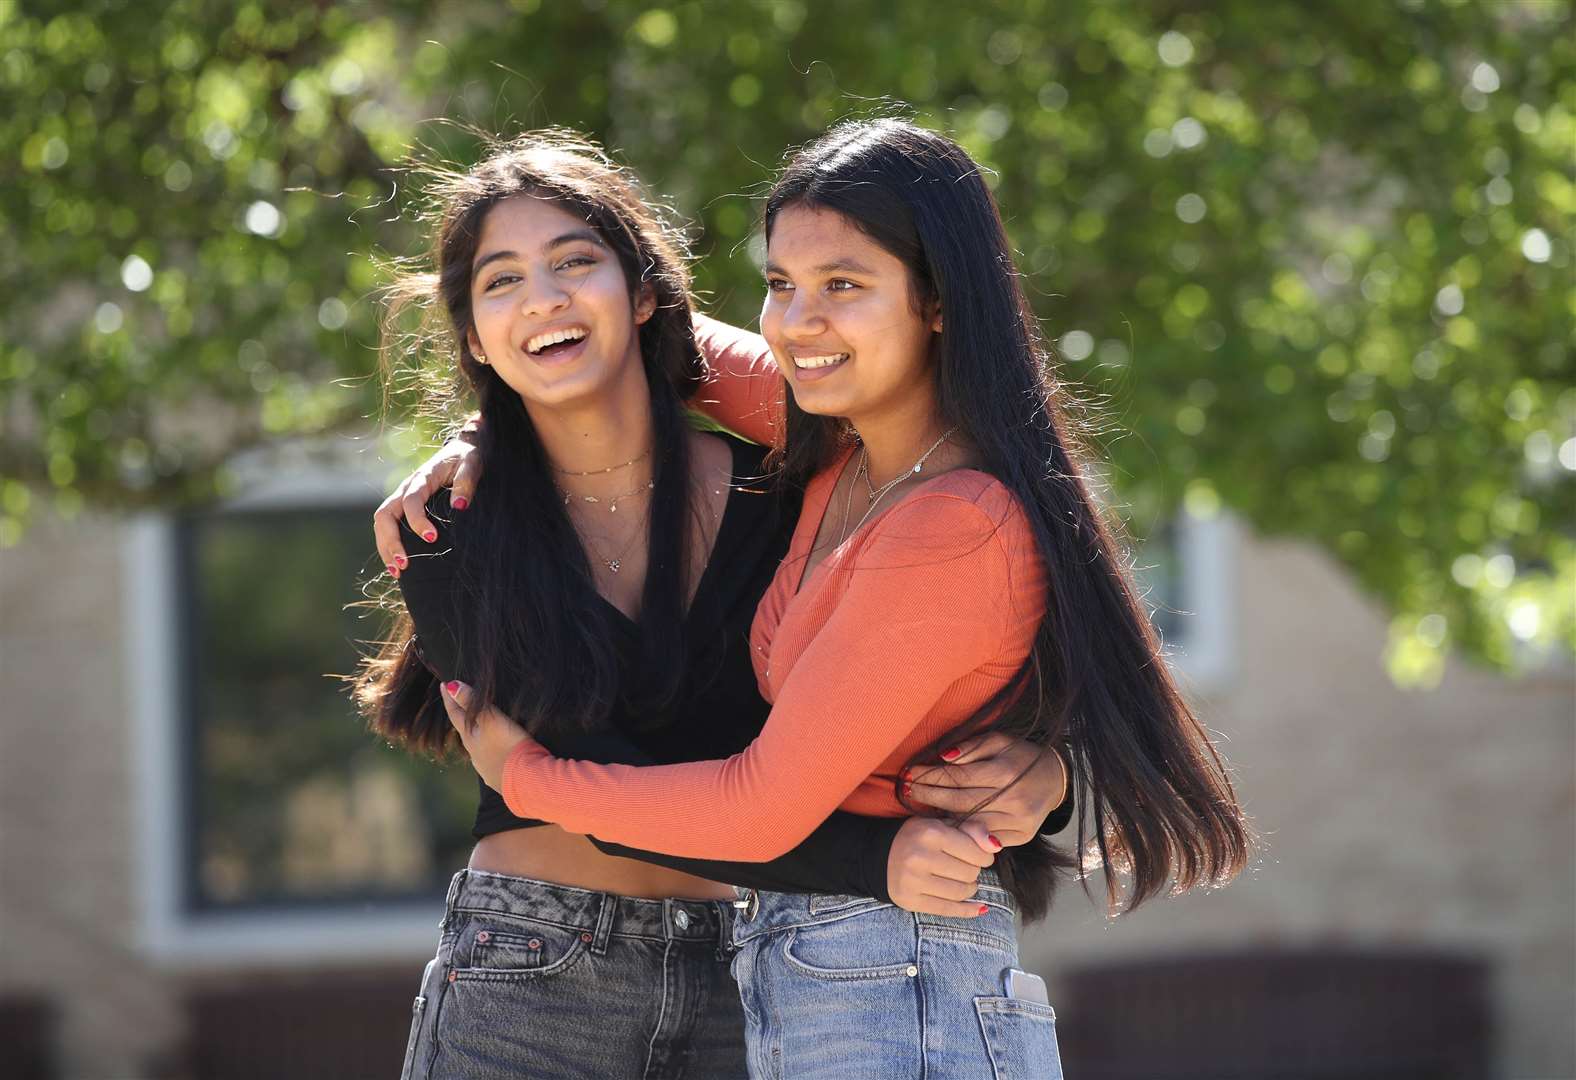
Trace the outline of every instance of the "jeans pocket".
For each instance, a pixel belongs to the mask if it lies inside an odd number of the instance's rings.
[[[423,973],[419,990],[413,1002],[411,1021],[404,1058],[399,1080],[414,1080],[414,1064],[419,1045],[426,1008],[429,983],[434,967],[439,962],[436,957],[427,963]]]
[[[822,980],[861,980],[917,977],[919,971],[912,917],[896,908],[875,911],[835,921],[796,928],[785,933],[782,954],[791,970]]]
[[[588,933],[578,928],[528,921],[513,917],[486,918],[477,916],[471,920],[455,943],[453,977],[457,980],[537,979],[562,974],[584,957],[589,950]]]
[[[992,997],[976,997],[974,1001],[995,1080],[1063,1080],[1056,1034],[1054,1009],[1049,1005],[1014,998]]]

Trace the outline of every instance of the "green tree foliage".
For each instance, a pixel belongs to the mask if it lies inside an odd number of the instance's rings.
[[[651,6],[626,0],[516,0],[511,4],[213,2],[41,4],[0,5],[0,204],[6,316],[0,350],[0,541],[14,543],[37,507],[198,499],[214,491],[227,456],[256,440],[361,424],[375,409],[376,255],[418,251],[399,167],[414,146],[464,160],[474,143],[443,116],[500,132],[552,122],[582,127],[609,142],[696,222],[702,288],[724,316],[750,320],[761,290],[751,251],[759,191],[784,150],[844,115],[907,101],[921,119],[954,132],[991,169],[1033,295],[1075,392],[1095,406],[1122,506],[1139,534],[1180,504],[1204,514],[1229,506],[1263,532],[1311,538],[1336,555],[1395,613],[1391,668],[1401,680],[1430,681],[1450,646],[1510,668],[1534,646],[1576,642],[1572,494],[1576,463],[1572,264],[1576,75],[1570,6],[1555,2],[1115,3],[1080,0],[981,3],[760,0]]]

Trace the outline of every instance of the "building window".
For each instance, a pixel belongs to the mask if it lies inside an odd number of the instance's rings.
[[[348,698],[342,676],[354,671],[360,642],[382,633],[383,615],[352,607],[371,566],[370,505],[223,511],[186,518],[178,528],[184,732],[189,809],[185,878],[188,903],[195,909],[288,903],[345,903],[442,895],[448,876],[465,861],[476,790],[475,774],[462,763],[444,768],[389,747],[369,734]]]
[[[447,879],[466,862],[477,795],[475,774],[461,759],[443,766],[389,747],[366,730],[340,677],[354,671],[360,650],[385,632],[385,618],[353,605],[376,565],[370,529],[371,511],[388,479],[358,444],[340,440],[324,448],[280,447],[248,463],[239,485],[245,498],[195,515],[148,514],[129,523],[125,568],[126,648],[132,700],[143,943],[151,958],[168,965],[322,963],[334,960],[411,959],[431,952]]]
[[[1139,595],[1161,636],[1170,665],[1185,688],[1207,693],[1222,688],[1233,676],[1235,651],[1233,569],[1236,559],[1237,525],[1225,514],[1203,519],[1182,512],[1135,549]]]

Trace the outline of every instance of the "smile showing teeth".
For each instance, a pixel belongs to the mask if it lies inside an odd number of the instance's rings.
[[[575,327],[542,334],[532,338],[526,344],[527,351],[534,355],[551,345],[563,342],[570,342],[580,340],[587,336],[588,331],[583,328]]]
[[[823,368],[846,360],[849,354],[842,353],[818,356],[804,357],[794,356],[794,363],[796,367],[803,369]]]

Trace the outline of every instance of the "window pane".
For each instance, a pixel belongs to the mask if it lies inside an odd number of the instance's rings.
[[[1188,601],[1183,588],[1183,568],[1179,554],[1177,528],[1173,522],[1157,529],[1151,538],[1136,547],[1135,558],[1137,583],[1142,601],[1150,612],[1152,622],[1168,647],[1184,646],[1187,625]]]
[[[465,863],[476,797],[476,776],[462,760],[443,767],[393,749],[369,734],[336,674],[352,673],[358,657],[356,642],[382,636],[384,619],[346,606],[359,599],[358,586],[374,563],[366,508],[220,513],[191,519],[183,534],[182,583],[185,591],[189,821],[187,868],[190,900],[197,907],[441,894],[449,874]]]

